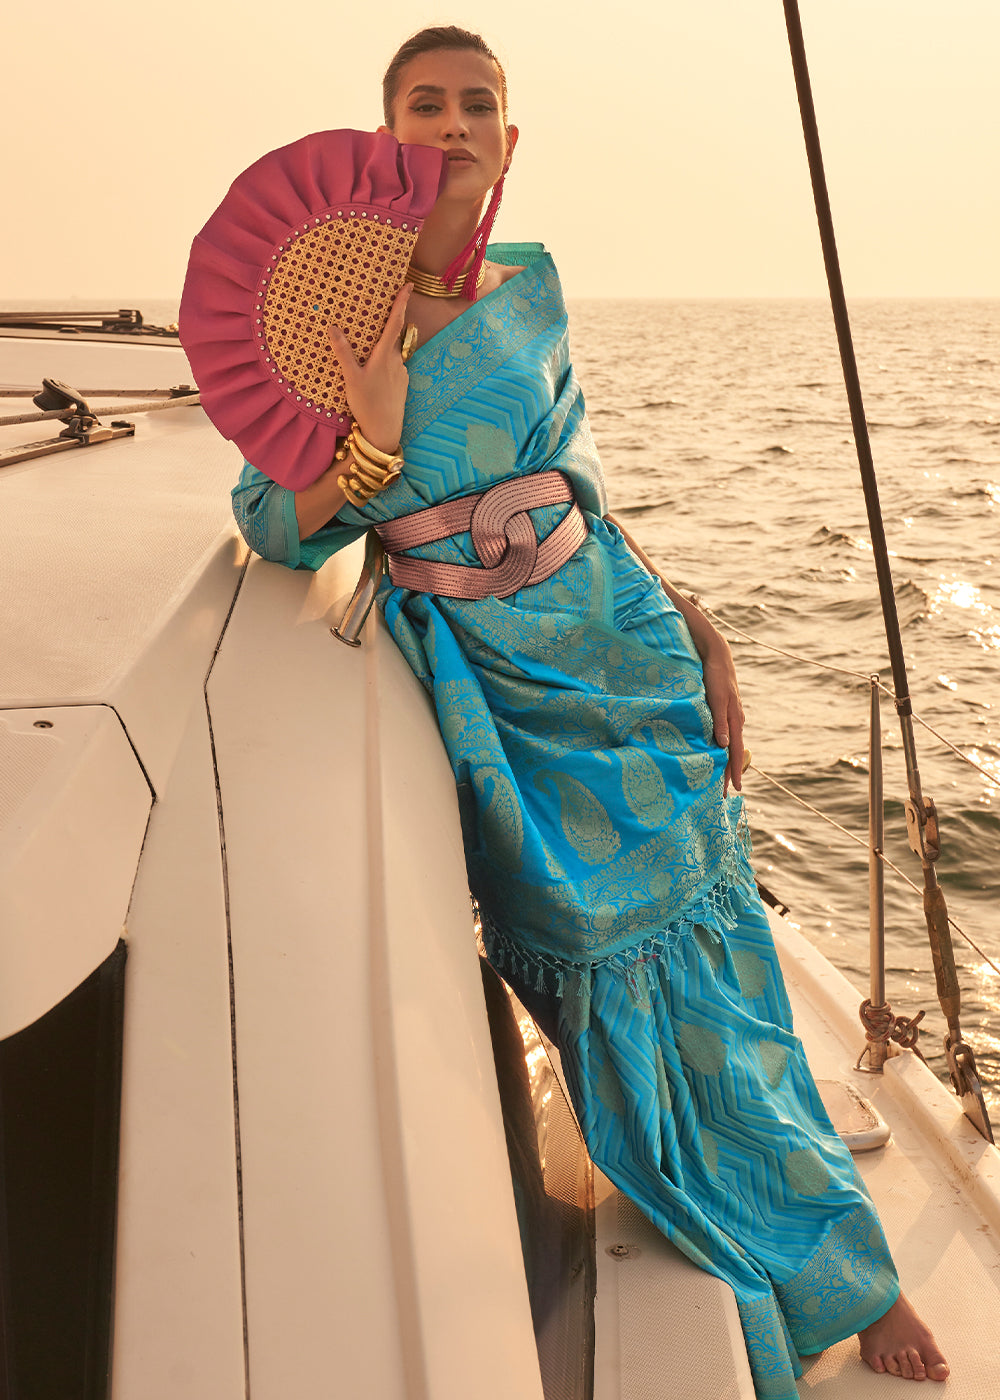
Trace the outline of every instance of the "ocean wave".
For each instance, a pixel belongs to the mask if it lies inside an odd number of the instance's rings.
[[[931,609],[931,597],[925,590],[911,580],[906,580],[894,586],[898,619],[901,627],[906,627],[927,617]]]
[[[649,515],[660,510],[675,510],[676,502],[671,497],[625,505],[615,503],[612,513],[617,516],[637,518]]]
[[[870,550],[871,546],[868,541],[841,531],[831,529],[824,525],[819,527],[809,539],[808,544],[831,548],[836,548],[843,545],[856,550]]]

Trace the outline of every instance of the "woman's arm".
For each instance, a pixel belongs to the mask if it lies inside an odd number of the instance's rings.
[[[696,604],[675,589],[656,567],[645,552],[612,514],[604,517],[619,530],[630,550],[652,576],[658,579],[671,602],[684,619],[703,663],[706,698],[713,720],[715,741],[730,752],[724,783],[724,793],[731,782],[736,791],[741,791],[744,749],[742,739],[745,716],[741,702],[734,663],[729,645]]]
[[[294,508],[300,543],[329,523],[346,502],[347,498],[337,479],[350,469],[350,460],[341,463],[336,462],[307,487],[294,492]]]
[[[293,569],[319,569],[335,552],[365,534],[364,525],[348,525],[334,518],[321,525],[307,537],[300,537],[294,492],[278,484],[246,462],[232,494],[233,513],[242,535],[252,550],[266,559]]]

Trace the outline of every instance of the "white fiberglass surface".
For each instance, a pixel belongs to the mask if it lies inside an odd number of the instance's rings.
[[[151,792],[117,716],[111,708],[99,705],[0,711],[0,771],[16,776],[3,804],[0,849],[0,1039],[13,1034],[46,1013],[79,984],[111,953],[121,936],[152,799]]]
[[[354,549],[313,577],[255,560],[247,576],[210,680],[209,697],[225,832],[233,957],[251,1390],[258,1400],[284,1400],[293,1356],[299,1394],[325,1394],[335,1364],[337,1393],[374,1395],[540,1399],[541,1392],[466,881],[454,784],[426,698],[375,616],[356,651],[330,635],[356,580],[361,555]],[[483,1364],[488,1355],[504,1357],[501,1368]]]
[[[855,1162],[877,1206],[906,1292],[930,1325],[953,1368],[947,1391],[968,1400],[994,1400],[1000,1392],[1000,1355],[992,1342],[1000,1328],[1000,1152],[985,1143],[962,1115],[955,1097],[910,1053],[891,1059],[882,1076],[856,1072],[853,1067],[865,1040],[857,1012],[862,996],[825,959],[781,919],[771,918],[795,1015],[795,1023],[817,1077],[846,1079],[871,1100],[892,1130],[888,1145],[855,1155]],[[861,1361],[853,1337],[806,1361],[799,1395],[844,1400],[885,1400],[886,1388],[902,1384],[873,1374]]]

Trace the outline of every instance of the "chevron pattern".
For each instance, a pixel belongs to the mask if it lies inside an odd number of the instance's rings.
[[[758,1396],[771,1400],[795,1400],[799,1358],[851,1335],[889,1309],[899,1288],[882,1230],[850,1157],[827,1118],[792,1023],[766,916],[755,894],[745,891],[729,895],[735,925],[727,930],[699,928],[644,965],[648,975],[638,990],[601,965],[554,1009],[571,1095],[594,1161],[690,1259],[729,1282],[737,1295]],[[741,984],[740,968],[749,969],[747,985]]]

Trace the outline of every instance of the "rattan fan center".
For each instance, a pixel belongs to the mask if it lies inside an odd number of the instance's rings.
[[[393,301],[405,278],[417,232],[354,213],[331,216],[310,230],[298,234],[277,256],[262,303],[263,338],[261,348],[283,389],[310,413],[324,410],[342,415],[348,408],[343,377],[325,332],[330,323],[341,326],[360,363],[365,363],[384,327]]]

